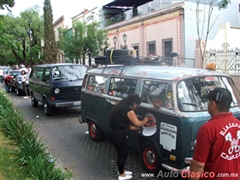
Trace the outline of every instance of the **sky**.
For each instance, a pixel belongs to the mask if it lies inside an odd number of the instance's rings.
[[[63,15],[64,15],[65,19],[70,21],[72,17],[80,13],[85,9],[91,10],[92,9],[98,6],[102,6],[110,2],[115,1],[113,0],[51,0],[52,9],[53,15],[53,21],[55,21]],[[40,6],[40,11],[42,14],[43,10],[42,11],[43,7],[44,0],[15,0],[15,6],[11,9],[14,16],[14,17],[19,16],[19,14],[27,9],[35,6],[36,5]],[[1,14],[5,14],[7,12],[3,11],[2,10]]]

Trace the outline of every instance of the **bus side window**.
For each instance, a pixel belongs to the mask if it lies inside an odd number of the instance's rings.
[[[158,109],[162,107],[172,109],[173,104],[172,91],[172,86],[170,83],[162,82],[150,81],[148,80],[144,82],[143,90],[141,99],[143,103],[152,104],[154,108]]]
[[[87,86],[88,90],[97,92],[101,93],[105,93],[106,84],[107,78],[102,76],[90,76],[89,81]]]
[[[135,89],[136,87],[137,81],[136,79],[120,78],[112,78],[110,84],[110,88],[108,94],[114,96],[120,97],[123,98],[129,95],[130,94],[131,94],[135,93]]]

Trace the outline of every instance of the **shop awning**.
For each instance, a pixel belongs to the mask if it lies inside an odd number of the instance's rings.
[[[146,3],[153,1],[154,0],[116,0],[103,6],[103,8],[110,9],[117,9],[128,10],[134,7],[137,7]]]

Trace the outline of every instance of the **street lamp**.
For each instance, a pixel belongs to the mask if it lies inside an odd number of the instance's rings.
[[[123,37],[124,45],[124,49],[127,49],[126,44],[127,39],[127,35],[124,33],[122,37]]]
[[[116,47],[117,37],[115,35],[113,39],[114,45],[114,49],[116,49]]]

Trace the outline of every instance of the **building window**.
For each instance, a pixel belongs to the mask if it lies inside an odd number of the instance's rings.
[[[150,55],[156,55],[156,42],[148,42],[147,45],[148,51],[148,55],[152,54]]]
[[[170,55],[172,52],[172,39],[166,39],[162,41],[163,52],[163,56],[166,57],[170,57]]]

